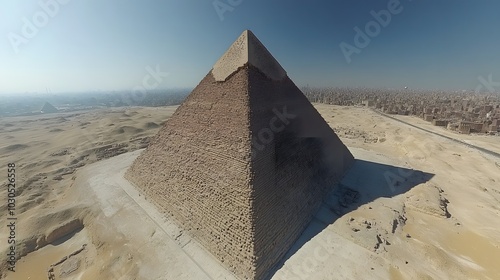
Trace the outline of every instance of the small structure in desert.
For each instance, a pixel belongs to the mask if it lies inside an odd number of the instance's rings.
[[[434,118],[434,115],[432,114],[424,114],[424,117],[423,117],[425,121],[432,122]]]
[[[438,126],[447,127],[447,126],[449,122],[448,120],[438,119],[434,119],[433,118],[432,123],[434,126]]]
[[[40,113],[57,113],[58,111],[58,109],[56,108],[51,104],[49,102],[45,102],[45,103],[40,110]]]
[[[290,78],[282,67],[251,31],[244,31],[214,66],[160,130],[147,148],[134,162],[126,173],[126,177],[161,209],[167,213],[185,230],[240,279],[262,279],[267,277],[306,228],[326,195],[335,185],[354,161],[350,152]]]

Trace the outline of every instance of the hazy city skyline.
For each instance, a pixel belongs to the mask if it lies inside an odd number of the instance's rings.
[[[44,92],[49,88],[51,93],[67,92],[129,90],[140,87],[147,90],[169,88],[193,88],[244,29],[250,29],[260,38],[298,86],[381,87],[397,88],[402,87],[429,89],[475,89],[485,81],[490,82],[481,88],[486,91],[500,82],[500,56],[497,51],[500,41],[500,34],[493,31],[500,23],[497,13],[500,3],[491,1],[394,1],[340,1],[312,3],[293,1],[266,1],[224,0],[196,2],[192,1],[151,1],[143,2],[129,1],[111,2],[66,0],[43,0],[39,2],[29,1],[0,1],[0,32],[4,38],[0,48],[1,74],[0,93]]]

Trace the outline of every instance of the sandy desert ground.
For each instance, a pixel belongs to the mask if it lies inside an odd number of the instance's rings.
[[[387,118],[365,108],[315,104],[316,108],[338,134],[357,159],[354,166],[326,200],[314,220],[280,265],[272,279],[500,279],[500,159]],[[17,210],[17,251],[22,257],[17,263],[15,272],[7,272],[5,260],[0,265],[1,273],[4,279],[48,279],[48,268],[55,264],[53,272],[56,279],[233,279],[230,275],[186,234],[160,214],[122,178],[123,172],[176,107],[150,108],[133,107],[71,114],[54,114],[35,117],[4,118],[0,120],[0,158],[1,199],[7,201],[7,162],[16,162]],[[500,152],[499,137],[467,136],[450,133],[450,137],[464,140],[479,146]],[[2,225],[0,232],[0,250],[3,257],[8,253],[7,228]],[[6,222],[7,206],[2,202],[0,212],[1,220]],[[405,120],[421,126],[428,125],[414,118]]]

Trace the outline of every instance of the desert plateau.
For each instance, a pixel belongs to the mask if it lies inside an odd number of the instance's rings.
[[[355,156],[356,162],[327,200],[272,279],[339,279],[332,276],[342,270],[342,279],[467,279],[499,279],[500,273],[496,261],[500,256],[500,208],[500,159],[382,116],[367,108],[313,104]],[[0,120],[2,144],[1,172],[6,173],[7,162],[16,163],[18,192],[18,245],[21,250],[15,277],[2,265],[2,274],[5,279],[47,279],[49,267],[74,254],[65,261],[54,266],[55,279],[231,279],[231,274],[227,272],[201,248],[185,247],[190,238],[168,221],[136,191],[105,183],[91,188],[90,181],[97,176],[122,180],[124,170],[175,110],[176,106],[154,108],[136,107],[85,112],[76,114],[52,114],[41,117],[13,117]],[[452,134],[458,139],[500,152],[500,147],[486,137]],[[6,255],[8,243],[1,244],[2,255]],[[415,118],[405,117],[417,125],[423,125]],[[6,218],[6,207],[2,206],[2,220]],[[2,227],[1,236],[7,236],[7,227]],[[7,197],[5,185],[0,196]]]

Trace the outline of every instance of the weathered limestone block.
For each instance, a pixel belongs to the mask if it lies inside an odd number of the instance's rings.
[[[307,226],[318,209],[324,196],[341,177],[353,161],[352,155],[302,93],[288,77],[280,65],[250,31],[245,31],[181,105],[126,173],[126,177],[159,207],[171,216],[186,230],[238,277],[245,279],[261,279],[268,276],[270,269],[277,264]]]

